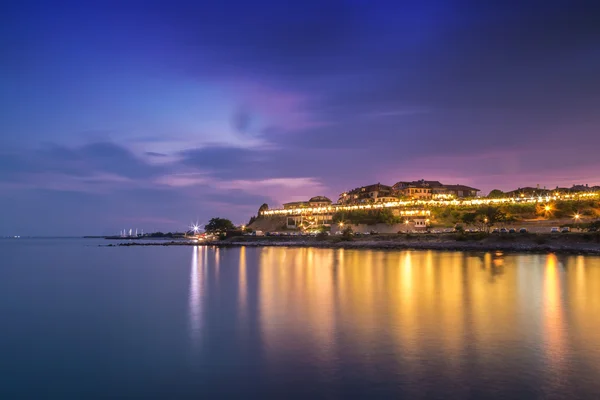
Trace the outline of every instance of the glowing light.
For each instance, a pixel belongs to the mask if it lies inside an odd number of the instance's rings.
[[[198,222],[194,223],[192,223],[189,227],[190,230],[195,234],[197,234],[200,230],[201,229]]]
[[[476,205],[491,205],[511,203],[533,203],[550,202],[551,196],[527,197],[521,192],[521,198],[509,198],[489,199],[485,198],[467,199],[452,199],[452,200],[441,198],[426,200],[414,199],[406,201],[391,201],[379,202],[375,204],[334,204],[326,206],[288,209],[274,209],[262,211],[261,215],[267,216],[284,215],[330,214],[341,211],[367,210],[374,209],[393,208],[406,210],[399,210],[399,215],[404,216],[427,216],[431,215],[431,211],[423,208],[428,207],[445,207],[449,206],[468,207]],[[567,200],[577,197],[573,195],[560,194],[554,198],[558,200]],[[600,193],[598,192],[576,194],[580,197],[598,197]],[[543,209],[547,212],[552,211],[552,207],[549,205]],[[416,210],[405,209],[414,207],[422,207],[422,209]]]

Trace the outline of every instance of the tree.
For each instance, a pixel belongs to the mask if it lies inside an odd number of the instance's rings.
[[[494,189],[489,193],[487,197],[490,198],[502,198],[506,196],[506,194],[502,191],[498,189]]]
[[[260,216],[263,211],[267,211],[269,208],[268,204],[267,203],[263,203],[259,208],[257,215]]]
[[[216,217],[209,220],[208,224],[204,225],[205,232],[213,234],[217,234],[224,233],[230,230],[234,230],[235,226],[230,220]]]
[[[478,215],[477,212],[468,212],[470,213],[465,213],[461,216],[460,220],[466,225],[474,225],[476,224]]]
[[[399,222],[400,218],[396,217],[393,213],[391,209],[383,209],[378,213],[377,218],[377,223],[384,223],[389,225],[393,225],[395,223]]]
[[[391,225],[400,222],[400,218],[393,215],[393,212],[389,209],[383,209],[379,210],[357,210],[346,212],[342,211],[336,212],[333,216],[333,223],[346,222],[354,224],[365,224],[370,225],[379,223],[383,223]]]
[[[588,227],[588,231],[591,232],[599,232],[600,230],[600,220],[599,220],[589,223]]]
[[[486,206],[480,208],[477,212],[477,220],[480,225],[489,233],[490,228],[497,224],[505,222],[507,219],[507,215],[501,210],[497,207],[491,206]]]
[[[318,231],[318,232],[316,236],[318,239],[322,240],[328,237],[329,236],[330,228],[330,227],[323,225],[322,225],[317,229]]]
[[[489,232],[490,228],[497,224],[507,221],[509,216],[497,207],[491,206],[484,206],[473,212],[468,212],[461,215],[460,221],[466,225],[475,226],[479,231]]]
[[[353,238],[353,231],[351,227],[349,226],[347,226],[343,229],[342,234],[342,240],[347,241],[351,241]]]

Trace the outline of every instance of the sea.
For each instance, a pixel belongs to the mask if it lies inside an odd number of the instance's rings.
[[[111,242],[100,239],[0,239],[0,399],[223,399],[246,398],[315,399],[378,398],[435,399],[600,399],[600,257],[579,255],[360,250],[271,247],[257,248],[222,248],[195,246],[104,247]]]

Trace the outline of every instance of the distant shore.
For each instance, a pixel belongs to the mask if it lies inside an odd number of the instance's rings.
[[[539,253],[562,253],[600,255],[600,235],[596,233],[570,233],[566,234],[492,234],[487,236],[466,234],[462,235],[453,234],[435,235],[430,234],[396,235],[370,235],[355,237],[348,241],[343,240],[338,236],[331,236],[322,238],[310,237],[255,237],[251,236],[235,237],[220,241],[207,242],[177,241],[168,241],[148,243],[125,243],[101,245],[111,247],[152,246],[213,246],[222,248],[247,246],[252,247],[303,247],[357,249],[377,249],[400,250],[410,249],[421,250],[474,251],[532,252]]]

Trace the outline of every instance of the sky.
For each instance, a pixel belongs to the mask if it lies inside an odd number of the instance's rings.
[[[375,0],[233,1],[21,1],[0,3],[0,235],[62,235],[113,234],[124,228],[181,232],[192,222],[206,223],[211,217],[225,217],[241,225],[265,202],[272,207],[322,194],[336,200],[340,192],[362,185],[422,179],[471,185],[486,193],[495,188],[507,190],[525,186],[569,186],[583,183],[600,184],[600,8],[591,1],[379,1]]]

